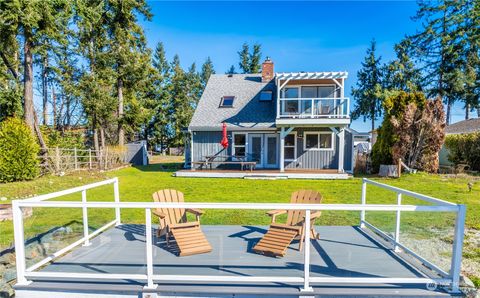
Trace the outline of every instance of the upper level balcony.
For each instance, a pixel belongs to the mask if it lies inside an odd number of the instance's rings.
[[[276,125],[348,125],[350,122],[350,102],[349,98],[344,97],[344,81],[347,76],[347,73],[323,73],[286,73],[277,74],[277,110]]]

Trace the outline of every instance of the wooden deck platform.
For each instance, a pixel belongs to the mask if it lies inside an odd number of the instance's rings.
[[[181,170],[174,173],[175,177],[185,177],[208,178],[232,178],[255,179],[347,179],[353,177],[347,173],[340,173],[336,170],[332,169],[317,170],[299,169],[286,169],[285,172],[281,172],[277,169],[257,169],[252,171],[244,170],[245,171],[237,170],[222,169],[206,170],[201,170],[198,169],[194,170]]]
[[[213,248],[212,253],[183,257],[176,256],[175,248],[167,248],[163,239],[154,239],[154,274],[240,276],[303,276],[303,253],[296,250],[298,245],[294,243],[284,258],[273,258],[253,253],[251,249],[266,231],[266,227],[242,226],[203,226],[202,228]],[[110,297],[151,297],[298,297],[300,284],[276,283],[260,284],[208,282],[160,282],[156,291],[143,290],[144,282],[132,280],[114,281],[107,280],[95,281],[69,279],[65,281],[37,278],[27,286],[16,286],[16,297],[55,297],[59,298]],[[356,227],[346,226],[322,226],[316,228],[322,240],[314,240],[311,244],[311,276],[326,277],[420,277],[424,275],[418,267],[395,254],[372,235]],[[41,270],[49,272],[122,273],[141,274],[145,272],[145,231],[143,225],[122,225],[109,230],[92,240],[91,246],[80,247]],[[326,284],[320,285],[312,284],[315,296],[344,296],[348,295],[361,296],[410,296],[415,297],[450,296],[444,292],[427,290],[424,284],[406,286],[389,284],[368,285],[354,284]]]

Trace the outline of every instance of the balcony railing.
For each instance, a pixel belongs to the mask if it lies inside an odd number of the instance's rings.
[[[349,98],[279,98],[279,111],[276,118],[348,118],[350,112],[349,108],[350,102]]]
[[[62,280],[74,278],[100,280],[138,280],[146,282],[146,288],[156,288],[155,282],[177,281],[216,282],[237,282],[241,281],[254,283],[283,282],[303,283],[303,291],[312,292],[311,284],[339,284],[346,283],[379,284],[383,283],[402,284],[436,284],[448,286],[452,292],[459,292],[459,283],[466,210],[465,205],[459,205],[388,185],[369,180],[364,178],[362,183],[361,204],[306,204],[240,203],[165,203],[143,202],[120,202],[118,178],[22,200],[13,201],[14,228],[17,274],[17,285],[28,284],[30,278],[45,278]],[[364,277],[319,277],[310,275],[310,245],[304,245],[303,273],[295,276],[224,276],[196,275],[162,275],[154,274],[152,249],[153,243],[151,210],[157,208],[184,208],[270,210],[274,209],[289,210],[305,210],[305,230],[310,231],[310,217],[312,211],[360,211],[360,225],[362,229],[370,229],[380,234],[395,246],[394,252],[400,249],[438,273],[438,278],[423,277],[413,278],[368,276]],[[82,244],[86,246],[90,245],[90,239],[114,225],[121,225],[120,209],[143,209],[145,213],[145,225],[146,229],[145,254],[146,270],[137,274],[119,273],[46,272],[38,269]],[[81,208],[85,233],[82,238],[30,267],[26,268],[24,237],[24,227],[22,211],[26,207],[59,208]],[[446,272],[430,261],[422,257],[401,242],[400,233],[401,216],[405,212],[452,212],[456,214],[455,230],[452,240],[453,248],[450,271]],[[395,231],[393,237],[365,220],[367,211],[377,212],[388,211],[395,212]],[[89,232],[87,208],[111,208],[115,210],[115,219],[94,232]],[[397,203],[391,205],[367,204],[367,185],[382,188],[397,195]],[[87,201],[87,190],[113,183],[114,201],[92,202]],[[50,199],[81,192],[82,201],[49,201]],[[430,205],[409,205],[402,203],[402,195],[428,203]],[[305,243],[310,243],[310,233],[305,233]]]

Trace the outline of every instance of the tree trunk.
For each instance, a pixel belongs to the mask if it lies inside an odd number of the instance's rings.
[[[57,128],[58,120],[57,109],[57,105],[56,107],[57,100],[54,88],[52,86],[52,101],[53,119],[53,123],[52,125],[54,129]]]
[[[33,114],[34,120],[33,124],[34,126],[34,131],[36,135],[40,145],[42,153],[42,155],[45,155],[47,152],[47,146],[44,140],[39,126],[38,123],[37,114],[36,116],[35,110]]]
[[[446,120],[446,125],[448,126],[450,124],[451,110],[452,104],[450,100],[449,100],[447,104]]]
[[[468,120],[470,117],[470,104],[467,104],[465,110],[465,120]]]
[[[373,117],[371,120],[371,131],[373,132],[375,129],[375,121]]]
[[[24,118],[28,126],[34,131],[35,129],[34,109],[33,94],[33,66],[32,53],[31,49],[32,45],[30,34],[26,33],[25,32],[24,54]]]
[[[101,147],[102,149],[106,148],[105,139],[105,131],[103,127],[101,127],[100,130]]]
[[[118,145],[123,146],[125,141],[124,138],[123,121],[124,109],[123,88],[123,81],[120,77],[117,82],[118,102]]]
[[[70,96],[67,96],[66,99],[66,119],[65,123],[68,129],[71,125],[71,100]],[[64,97],[65,99],[65,96]]]
[[[47,55],[41,58],[43,59],[42,64],[42,94],[43,98],[42,113],[43,118],[42,121],[43,125],[47,125],[48,124],[47,117],[48,119],[47,110],[48,96],[47,79],[48,59]]]

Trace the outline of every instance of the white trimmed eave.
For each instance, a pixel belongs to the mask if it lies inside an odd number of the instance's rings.
[[[346,79],[348,76],[348,72],[344,71],[342,72],[288,72],[276,73],[275,79],[279,80],[301,80],[324,79]]]

